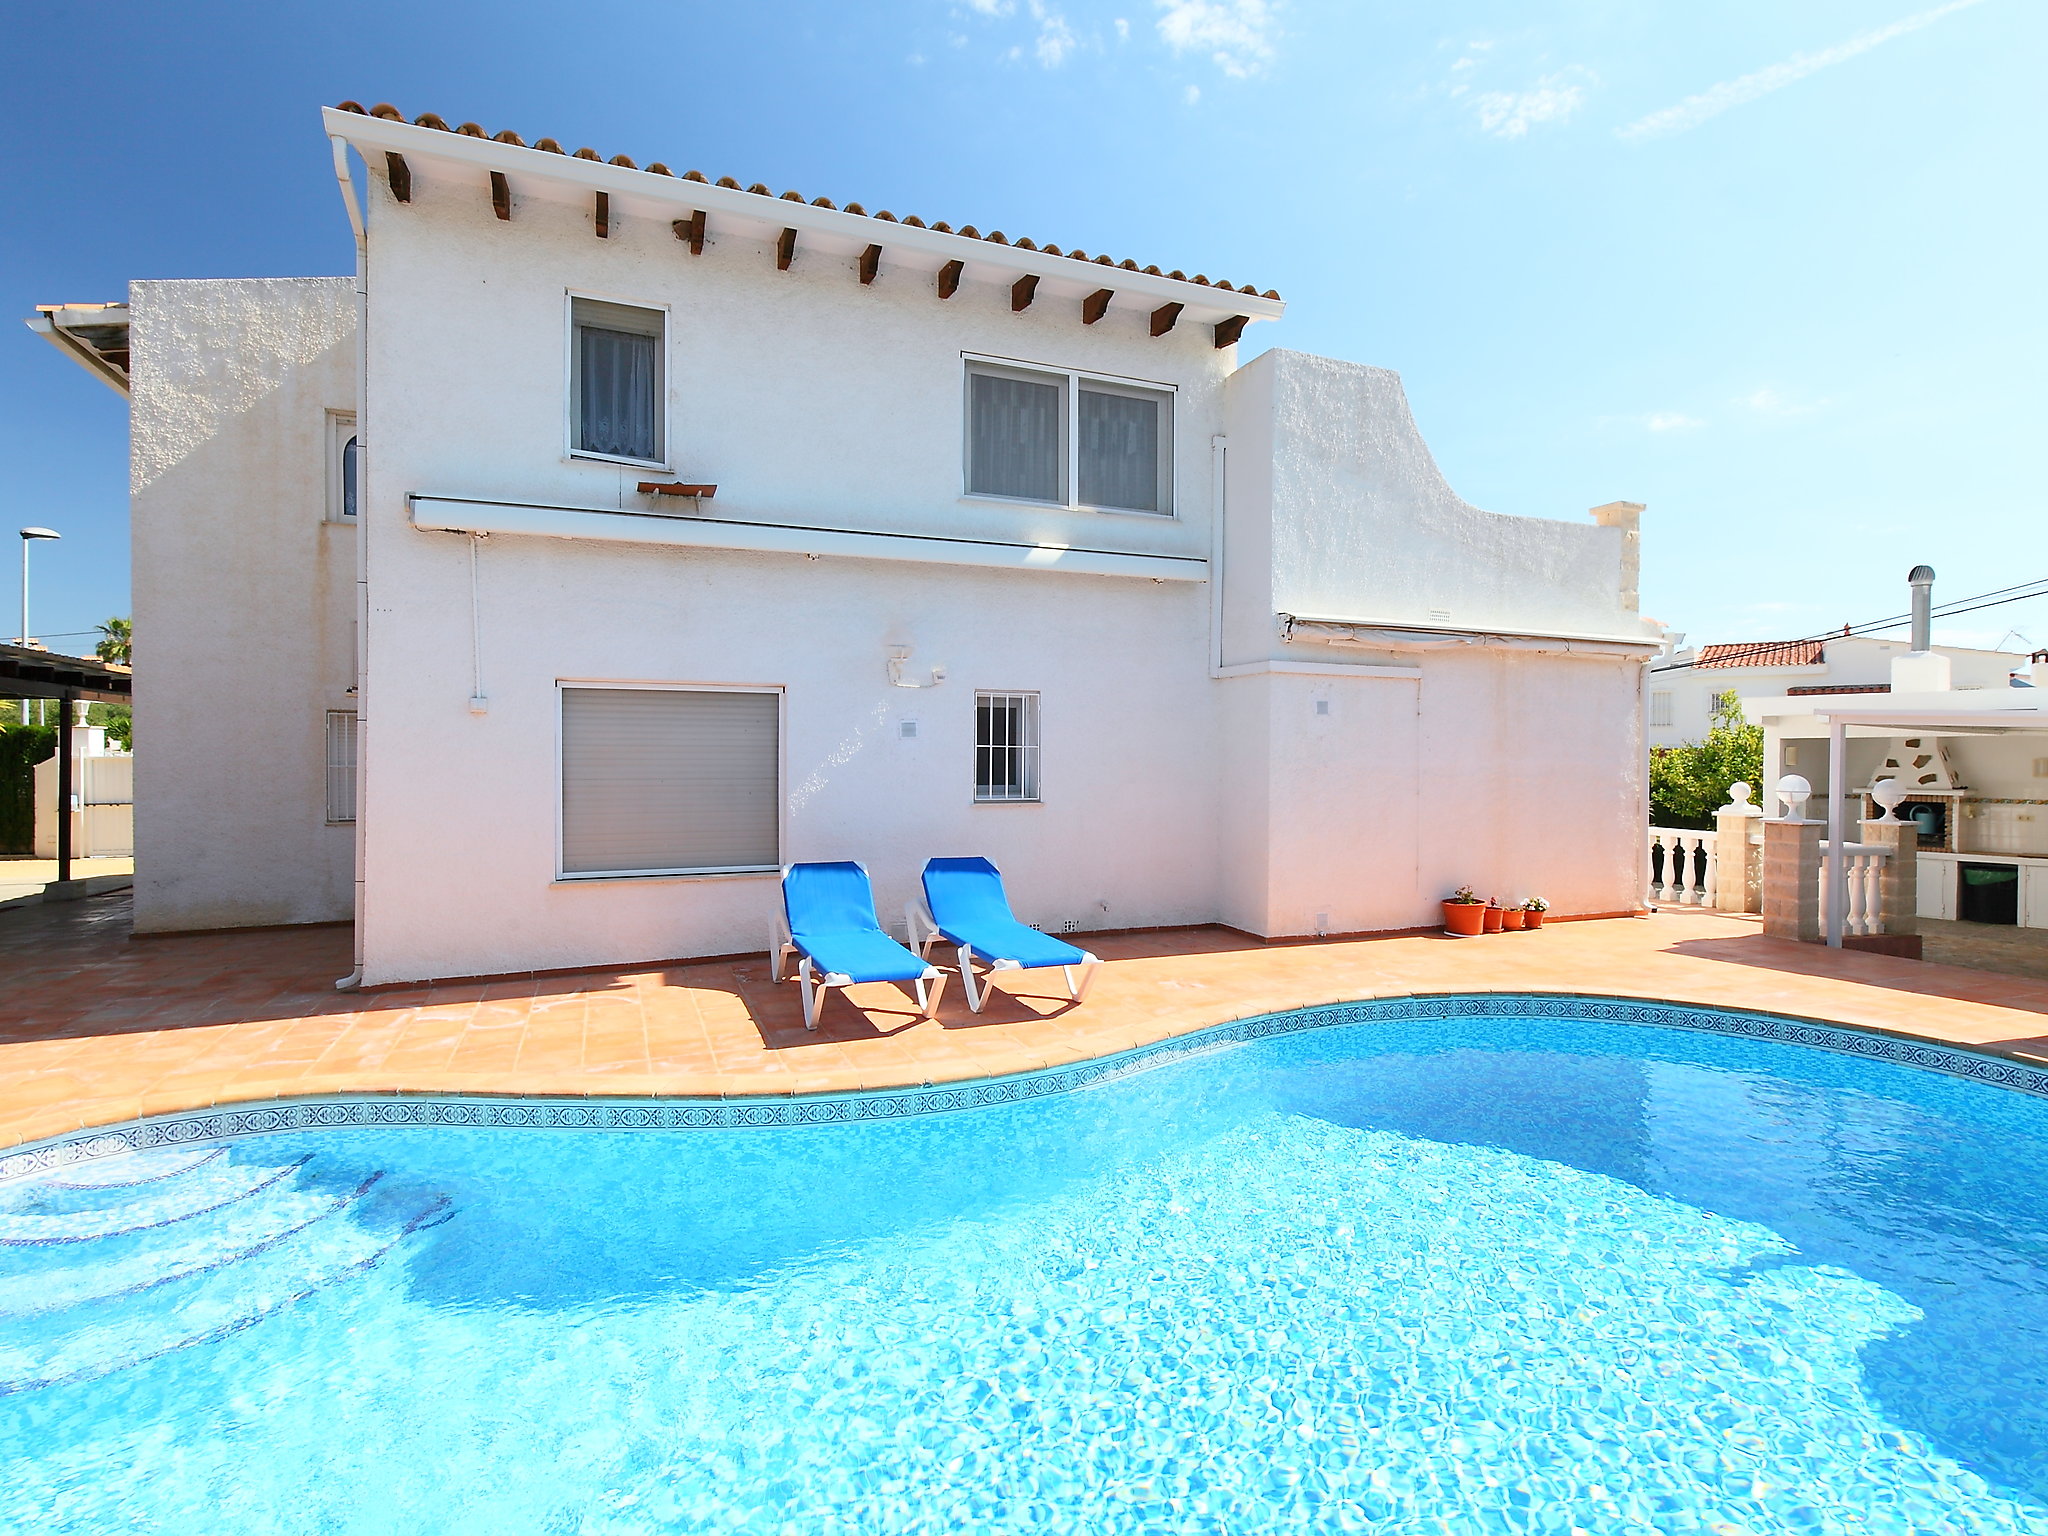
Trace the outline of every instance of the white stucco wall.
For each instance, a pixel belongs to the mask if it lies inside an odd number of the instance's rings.
[[[405,496],[413,491],[581,507],[647,506],[631,489],[647,471],[571,460],[564,455],[565,296],[571,291],[671,310],[670,416],[675,474],[719,485],[712,516],[1206,557],[1210,450],[1231,355],[1194,327],[1156,339],[1129,313],[1084,328],[1067,305],[1012,313],[1008,288],[974,281],[941,302],[926,279],[890,272],[863,288],[850,262],[807,255],[778,273],[772,247],[717,239],[693,258],[664,225],[621,219],[601,242],[578,209],[536,202],[501,224],[471,186],[439,186],[419,170],[408,207],[375,193],[371,264],[368,527],[372,588],[365,748],[366,980],[492,972],[764,948],[778,893],[772,876],[557,881],[556,683],[565,680],[772,685],[785,689],[784,859],[859,857],[872,867],[886,918],[895,921],[926,856],[979,851],[998,860],[1027,919],[1096,928],[1210,921],[1216,913],[1215,794],[1204,587],[1187,583],[493,536],[479,553],[485,715],[471,715],[468,539],[409,527]],[[1177,518],[1025,508],[962,497],[964,350],[1175,386]],[[1035,805],[974,805],[972,733],[976,689],[1041,691],[1043,802]],[[940,688],[891,688],[885,666],[889,644],[913,645],[912,675],[948,668]]]
[[[133,597],[136,638],[136,929],[143,932],[346,919],[352,907],[351,828],[325,824],[324,711],[352,707],[354,529],[327,521],[329,412],[355,408],[355,318],[349,278],[137,282],[130,285]]]
[[[1222,804],[1224,848],[1236,853],[1225,903],[1231,921],[1258,933],[1370,932],[1435,923],[1439,898],[1463,883],[1505,900],[1542,894],[1560,914],[1626,911],[1636,906],[1642,811],[1640,663],[1607,647],[1455,636],[1459,628],[1625,636],[1652,632],[1628,603],[1618,528],[1482,512],[1454,495],[1424,444],[1393,372],[1276,350],[1243,367],[1227,385],[1229,450],[1223,657],[1231,725]],[[1279,613],[1433,627],[1447,633],[1375,649],[1283,640],[1274,618]]]

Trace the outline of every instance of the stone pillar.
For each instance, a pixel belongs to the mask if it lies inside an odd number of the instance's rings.
[[[1617,501],[1590,509],[1590,515],[1600,526],[1618,529],[1622,537],[1619,605],[1628,612],[1639,611],[1640,520],[1645,504]]]
[[[1761,911],[1761,877],[1762,849],[1753,847],[1749,838],[1763,814],[1762,809],[1749,803],[1752,790],[1748,784],[1738,781],[1730,786],[1731,803],[1716,812],[1717,911],[1752,913]]]
[[[1895,819],[1874,819],[1860,822],[1861,841],[1887,845],[1892,852],[1885,861],[1881,885],[1882,932],[1886,935],[1917,935],[1917,830],[1913,823]]]
[[[1821,845],[1827,825],[1823,822],[1801,819],[1772,819],[1764,821],[1764,847],[1762,904],[1766,936],[1806,942],[1821,942],[1824,937],[1819,899]]]

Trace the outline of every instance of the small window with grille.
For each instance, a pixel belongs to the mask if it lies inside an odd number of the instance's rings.
[[[1653,727],[1670,727],[1674,724],[1673,709],[1673,695],[1671,691],[1653,690],[1650,695],[1649,710],[1649,724]]]
[[[325,785],[326,821],[330,824],[354,823],[357,819],[356,804],[358,717],[355,711],[327,711],[325,718]]]
[[[983,692],[976,695],[975,798],[977,802],[1030,802],[1039,800],[1038,694],[1034,693],[1005,693]]]

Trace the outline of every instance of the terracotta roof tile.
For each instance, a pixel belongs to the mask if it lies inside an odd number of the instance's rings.
[[[1798,640],[1781,642],[1756,642],[1711,644],[1702,647],[1694,664],[1698,668],[1725,667],[1777,667],[1817,665],[1823,663],[1825,640]]]
[[[1009,239],[999,230],[982,237],[973,225],[952,226],[941,220],[928,223],[913,215],[898,217],[885,210],[870,216],[859,202],[843,204],[843,212],[999,244],[1165,277],[1226,291],[1279,300],[1281,295],[1271,288],[1262,292],[1250,284],[1235,286],[1225,279],[1212,280],[1201,274],[1188,278],[1179,270],[1163,272],[1156,264],[1142,267],[1128,259],[1119,262],[1105,255],[1090,256],[1078,248],[1062,252],[1058,245],[1039,245],[1027,238]],[[491,135],[474,122],[453,129],[437,114],[427,113],[411,120],[413,125],[525,147],[524,139],[510,129]],[[368,108],[350,99],[337,103],[336,110],[403,123],[408,121],[396,107],[384,102]],[[530,146],[538,151],[567,154],[554,138],[541,138]],[[604,157],[594,150],[582,148],[574,152],[574,157],[603,163]],[[664,163],[656,161],[644,168],[647,174],[674,176]],[[776,197],[766,185],[757,182],[743,189],[753,195]],[[610,164],[629,169],[639,169],[628,156],[612,156]],[[731,177],[720,177],[715,185],[739,191],[741,185]],[[691,169],[681,179],[706,183],[704,174]],[[806,201],[799,192],[787,191],[779,195],[781,200]],[[812,201],[812,205],[832,210],[833,202],[821,197]]]

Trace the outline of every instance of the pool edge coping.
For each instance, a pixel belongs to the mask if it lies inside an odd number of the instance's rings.
[[[1726,1005],[1667,1001],[1614,994],[1536,991],[1416,992],[1314,1004],[1226,1020],[1084,1060],[989,1077],[792,1094],[527,1094],[423,1089],[349,1090],[269,1097],[169,1111],[64,1132],[0,1149],[0,1184],[87,1161],[160,1147],[324,1128],[425,1125],[483,1128],[578,1130],[672,1130],[762,1128],[889,1120],[989,1107],[1071,1092],[1208,1050],[1286,1034],[1365,1023],[1497,1016],[1535,1011],[1539,1017],[1662,1027],[1792,1044],[1915,1067],[2048,1099],[2048,1066],[2009,1053],[1870,1026]]]

